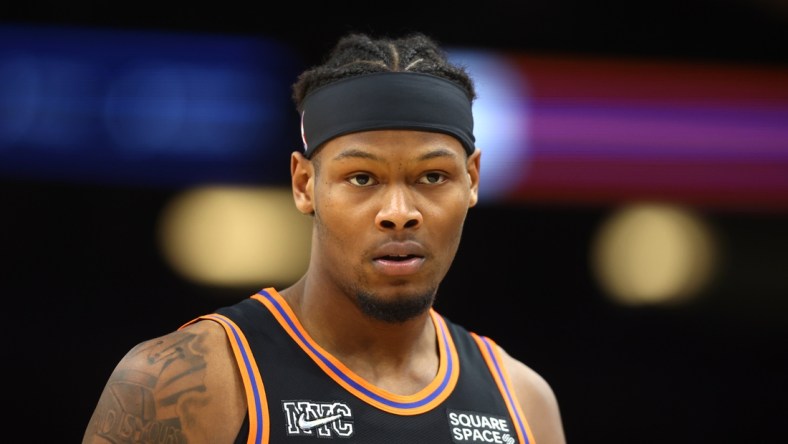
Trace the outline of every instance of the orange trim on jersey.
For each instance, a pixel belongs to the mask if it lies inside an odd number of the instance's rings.
[[[439,349],[439,367],[437,375],[429,385],[414,395],[398,395],[376,387],[365,380],[348,368],[314,341],[302,326],[292,310],[282,296],[272,288],[267,288],[252,297],[266,306],[283,328],[311,359],[333,380],[358,398],[386,412],[402,415],[415,415],[431,410],[443,402],[455,388],[459,377],[459,360],[456,348],[443,318],[432,309],[430,313],[437,336]]]
[[[488,366],[503,397],[510,415],[513,420],[518,437],[520,443],[531,444],[535,444],[532,432],[519,403],[512,383],[507,370],[499,353],[498,346],[492,339],[480,336],[472,332],[470,333],[476,342]],[[526,434],[524,439],[523,430]]]
[[[263,381],[245,335],[235,323],[225,316],[217,314],[209,314],[200,317],[183,325],[180,329],[201,319],[216,321],[224,328],[232,348],[244,384],[247,401],[247,407],[249,422],[249,434],[247,438],[247,444],[267,444],[270,440],[269,411]]]

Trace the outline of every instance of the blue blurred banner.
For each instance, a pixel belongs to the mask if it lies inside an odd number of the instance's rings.
[[[28,178],[153,186],[178,186],[213,181],[267,184],[286,180],[287,169],[277,155],[301,148],[296,113],[290,97],[290,86],[304,66],[297,53],[282,43],[261,38],[218,35],[72,28],[0,26],[0,175],[7,178]]]

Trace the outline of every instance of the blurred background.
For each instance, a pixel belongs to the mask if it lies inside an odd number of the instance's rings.
[[[782,0],[668,0],[656,3],[556,1],[545,2],[489,2],[467,5],[442,1],[244,6],[232,3],[144,8],[140,5],[4,5],[0,10],[0,185],[3,264],[0,291],[7,314],[6,329],[11,405],[35,442],[78,442],[107,379],[116,363],[135,343],[172,331],[190,319],[250,295],[263,286],[287,286],[305,269],[309,222],[295,213],[288,187],[289,153],[300,148],[298,117],[290,100],[290,86],[300,71],[319,62],[340,36],[351,31],[396,35],[417,30],[433,36],[476,77],[479,96],[474,108],[482,162],[481,203],[470,211],[458,257],[438,295],[437,309],[447,317],[493,339],[544,376],[558,395],[569,443],[778,442],[784,439],[788,404],[788,59],[788,5]]]

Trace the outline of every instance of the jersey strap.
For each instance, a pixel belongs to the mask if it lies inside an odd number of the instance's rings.
[[[484,358],[503,397],[510,414],[514,421],[514,425],[518,435],[519,442],[530,444],[535,443],[532,433],[519,404],[512,390],[512,384],[505,366],[503,365],[497,345],[492,339],[470,332],[479,347]]]

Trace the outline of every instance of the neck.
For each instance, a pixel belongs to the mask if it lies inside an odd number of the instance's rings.
[[[407,321],[392,323],[373,318],[363,313],[355,302],[355,296],[338,292],[327,291],[328,286],[312,286],[307,278],[303,278],[292,286],[280,292],[290,306],[304,328],[316,343],[358,375],[377,387],[402,395],[415,393],[430,383],[437,373],[439,362],[436,332],[429,310]]]

